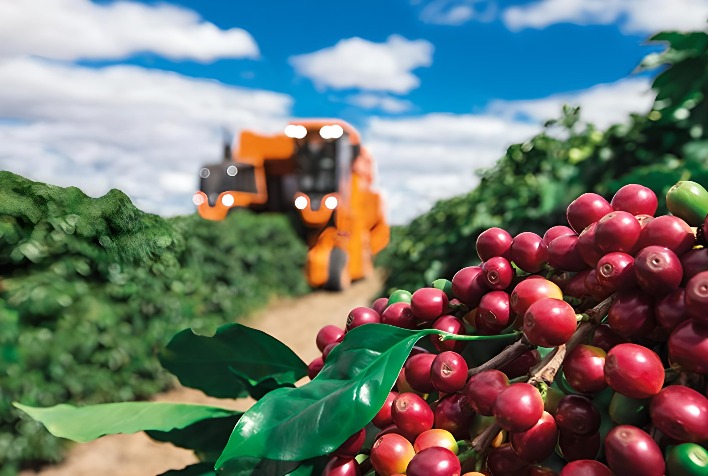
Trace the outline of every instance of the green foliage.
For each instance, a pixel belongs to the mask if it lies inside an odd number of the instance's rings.
[[[297,295],[308,291],[302,272],[307,250],[284,216],[256,215],[247,211],[234,213],[222,222],[208,222],[195,215],[165,219],[138,211],[124,194],[115,190],[97,199],[88,197],[75,188],[61,188],[34,182],[7,172],[0,172],[0,476],[13,475],[20,464],[29,465],[60,460],[64,443],[9,405],[13,400],[34,406],[50,406],[59,403],[94,403],[143,399],[170,386],[175,381],[160,366],[156,355],[172,335],[188,326],[212,334],[217,326],[236,319],[265,304],[274,296]]]
[[[223,398],[238,398],[250,395],[255,398],[281,386],[294,386],[295,382],[307,374],[307,366],[292,350],[276,339],[261,331],[237,324],[228,324],[219,328],[214,336],[209,337],[196,335],[189,329],[180,332],[171,340],[160,359],[162,366],[176,376],[183,385],[201,390],[208,395]],[[234,346],[232,342],[238,342],[239,346]]]
[[[414,219],[409,225],[393,228],[391,244],[377,262],[388,270],[385,293],[398,288],[413,289],[424,286],[441,277],[450,278],[460,268],[478,263],[475,247],[477,236],[486,229],[497,226],[505,229],[513,235],[523,231],[542,233],[550,226],[565,223],[565,210],[569,202],[584,192],[596,192],[608,198],[624,184],[640,183],[653,189],[660,198],[660,214],[665,212],[664,195],[677,180],[692,180],[704,184],[708,183],[708,118],[705,99],[708,92],[708,34],[671,32],[655,35],[652,40],[667,42],[667,49],[663,54],[650,56],[643,64],[644,68],[672,65],[656,77],[653,84],[658,96],[652,109],[646,116],[632,115],[626,124],[614,125],[603,131],[582,122],[578,108],[564,107],[562,118],[547,123],[543,131],[524,143],[512,145],[493,168],[480,172],[480,184],[468,194],[438,202],[429,212]]]

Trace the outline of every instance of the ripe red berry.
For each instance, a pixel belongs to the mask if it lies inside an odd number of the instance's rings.
[[[695,373],[708,374],[708,327],[700,325],[691,318],[678,325],[671,334],[668,341],[669,355],[670,362],[680,366],[682,370]]]
[[[430,430],[426,430],[417,437],[414,442],[414,449],[417,453],[427,448],[434,447],[442,447],[451,451],[455,454],[457,454],[459,450],[456,439],[449,431],[442,429],[435,428]]]
[[[476,249],[481,261],[485,261],[491,258],[498,256],[508,257],[512,242],[512,236],[507,232],[500,228],[494,227],[486,230],[479,235],[476,242]]]
[[[666,332],[671,333],[677,326],[689,317],[686,313],[684,297],[685,293],[684,288],[679,288],[655,302],[654,307],[654,315],[656,323]]]
[[[597,246],[595,242],[595,238],[597,223],[592,223],[580,232],[577,243],[578,251],[585,262],[588,266],[595,267],[597,263],[604,254]]]
[[[615,297],[608,311],[608,316],[607,323],[613,331],[626,338],[646,336],[655,328],[655,322],[653,310],[653,302],[650,296],[638,290],[619,292]]]
[[[510,297],[505,291],[492,291],[483,296],[477,309],[473,324],[480,335],[495,335],[510,325]]]
[[[344,330],[336,326],[332,325],[326,325],[319,330],[316,337],[316,344],[318,349],[322,352],[327,345],[337,342],[344,336]]]
[[[558,436],[558,431],[554,417],[549,413],[544,411],[541,418],[530,429],[523,432],[511,432],[509,435],[510,442],[513,449],[517,456],[526,461],[531,462],[540,462],[544,460],[552,454],[556,445]]]
[[[408,476],[459,476],[461,472],[461,463],[455,454],[447,448],[439,447],[431,447],[422,450],[413,457],[408,466],[405,474]]]
[[[346,332],[365,324],[376,323],[381,323],[381,318],[378,312],[373,309],[366,307],[356,307],[349,312],[346,324]]]
[[[527,278],[515,287],[510,297],[510,305],[512,310],[519,315],[523,316],[528,308],[537,301],[544,298],[549,298],[562,299],[563,295],[561,289],[554,283],[548,280],[542,278],[530,279]]]
[[[489,289],[496,290],[503,290],[507,288],[511,285],[514,276],[514,272],[512,267],[508,260],[502,257],[493,257],[483,263],[482,267],[486,284]]]
[[[347,457],[333,456],[328,462],[324,469],[323,468],[322,476],[361,476],[361,472],[359,464],[353,457]]]
[[[309,363],[308,368],[308,376],[311,380],[315,378],[320,371],[324,365],[324,360],[322,356],[318,356]]]
[[[411,309],[415,318],[419,321],[431,321],[448,311],[448,300],[447,296],[441,289],[432,288],[421,288],[417,290],[412,294],[411,303]]]
[[[680,258],[684,276],[683,277],[683,282],[685,283],[698,273],[708,270],[708,247],[698,248],[690,250],[682,255]]]
[[[665,463],[661,450],[657,444],[647,433],[636,427],[629,425],[619,425],[609,431],[604,442],[605,453],[609,467],[616,474],[624,476],[663,476],[665,472]]]
[[[605,465],[595,460],[577,460],[567,464],[562,469],[559,476],[615,476],[613,472]]]
[[[416,321],[413,314],[410,304],[405,302],[397,302],[386,307],[381,316],[381,323],[398,327],[409,329],[415,328]]]
[[[425,400],[416,394],[407,392],[399,394],[394,400],[392,406],[392,416],[393,422],[402,432],[407,437],[414,440],[420,433],[433,427],[434,417],[432,410]]]
[[[522,232],[514,237],[511,247],[511,260],[521,269],[529,273],[536,273],[542,270],[548,259],[548,254],[547,247],[540,236],[531,232]]]
[[[559,431],[558,447],[564,459],[569,462],[588,459],[595,459],[601,449],[602,441],[599,432],[588,435],[580,435],[576,433],[564,431]]]
[[[635,184],[628,184],[619,189],[615,194],[610,202],[614,210],[624,211],[636,215],[644,214],[649,215],[654,215],[658,206],[658,200],[656,194],[650,189],[641,185]]]
[[[640,288],[646,293],[654,296],[666,294],[679,287],[683,277],[683,270],[678,256],[672,251],[667,248],[658,246],[649,246],[641,250],[635,257],[635,273],[637,282]]]
[[[685,309],[686,314],[696,322],[702,325],[708,325],[708,271],[703,271],[692,277],[686,284],[684,299]]]
[[[552,241],[548,246],[548,263],[557,270],[575,272],[585,270],[588,266],[580,252],[578,241],[579,239],[577,235],[563,235]]]
[[[636,286],[636,280],[634,270],[634,259],[631,255],[620,252],[614,252],[604,255],[599,261],[596,268],[597,278],[602,286],[613,291],[623,290],[627,290]]]
[[[379,437],[372,446],[370,458],[373,467],[376,472],[382,476],[391,476],[397,474],[404,474],[409,463],[416,454],[412,445],[407,439],[400,435],[394,433],[390,433]]]
[[[660,358],[651,349],[632,343],[623,343],[612,348],[607,355],[604,368],[606,382],[617,392],[631,398],[648,398],[658,394],[664,384],[664,369]]]
[[[443,331],[451,334],[466,335],[466,330],[461,320],[451,315],[445,315],[440,317],[432,324],[431,328]],[[447,339],[449,340],[441,340],[439,335],[431,335],[430,339],[435,348],[439,351],[448,350],[458,352],[462,352],[466,345],[466,341]]]
[[[672,385],[664,388],[659,394],[652,398],[650,406],[650,413],[653,424],[664,434],[678,441],[683,442],[699,443],[708,441],[708,398],[696,391],[688,387],[680,385]]]
[[[563,363],[563,373],[570,386],[575,390],[582,393],[590,394],[599,392],[607,387],[604,377],[604,368],[606,353],[603,349],[590,345],[580,344],[567,353]]]
[[[346,457],[352,458],[356,456],[361,450],[365,441],[366,435],[366,431],[363,427],[361,430],[357,432],[346,440],[346,441],[332,453],[337,456]]]
[[[430,372],[430,378],[434,387],[444,393],[453,393],[462,389],[465,385],[467,378],[468,367],[466,362],[461,355],[456,352],[450,351],[444,351],[437,355],[433,361]]]
[[[559,430],[565,432],[584,436],[588,436],[595,433],[599,430],[601,421],[600,413],[589,398],[579,395],[571,395],[564,396],[558,403],[555,416]]]
[[[575,231],[568,227],[561,225],[550,227],[545,233],[542,238],[547,247],[552,241],[561,236],[568,235],[576,235]]]
[[[434,416],[434,428],[448,431],[454,436],[456,440],[469,439],[470,435],[469,429],[475,414],[469,407],[466,399],[463,394],[458,393],[454,393],[443,398],[437,402],[433,410]]]
[[[649,246],[662,246],[668,248],[680,256],[689,250],[694,246],[695,238],[690,226],[682,219],[678,217],[669,215],[663,215],[655,218],[645,225],[641,233],[639,244],[640,249]]]
[[[534,387],[526,383],[515,383],[510,385],[498,395],[493,408],[493,413],[499,426],[507,431],[522,432],[527,430],[534,426],[542,416],[544,411],[544,402],[538,390]]]
[[[613,211],[612,207],[602,196],[592,193],[584,193],[569,204],[566,214],[567,220],[569,224],[575,231],[579,233],[591,224],[596,222],[609,213]]]
[[[464,389],[464,394],[471,408],[482,416],[492,416],[494,404],[499,394],[509,386],[509,379],[505,374],[498,370],[487,370],[471,376]]]
[[[418,392],[427,393],[435,390],[431,379],[431,369],[437,354],[427,353],[421,353],[409,357],[404,366],[405,378],[411,388]]]
[[[639,240],[642,228],[637,219],[632,214],[620,211],[616,211],[608,214],[598,221],[595,233],[595,244],[603,252],[608,253],[617,251],[632,254]]]
[[[524,314],[523,323],[523,333],[532,344],[544,347],[555,347],[566,343],[577,329],[577,320],[575,311],[571,305],[559,299],[545,298],[533,303]]]
[[[482,268],[478,266],[471,266],[460,269],[453,277],[452,282],[452,292],[455,297],[472,309],[477,307],[481,298],[489,289],[486,284],[486,282]]]
[[[371,421],[376,427],[381,428],[387,427],[393,423],[391,414],[392,406],[394,399],[398,396],[398,392],[390,392],[381,408]]]

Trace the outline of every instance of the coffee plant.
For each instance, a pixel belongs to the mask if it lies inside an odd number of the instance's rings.
[[[221,398],[253,397],[258,401],[243,414],[212,406],[131,402],[79,407],[65,405],[43,408],[14,404],[57,436],[83,442],[108,434],[144,431],[154,438],[194,450],[203,462],[168,474],[231,475],[416,476],[609,475],[638,476],[704,475],[708,473],[708,252],[708,192],[698,183],[682,180],[669,189],[665,201],[671,214],[656,214],[659,200],[651,189],[635,183],[623,186],[608,200],[594,192],[581,194],[566,207],[566,220],[538,234],[526,231],[514,235],[499,227],[487,229],[476,240],[476,253],[483,264],[461,268],[451,280],[439,279],[415,291],[399,290],[364,307],[355,308],[338,323],[323,326],[312,340],[322,354],[306,365],[289,348],[269,335],[238,324],[227,324],[210,337],[185,330],[175,336],[161,355],[162,365],[177,376],[182,384]],[[311,381],[296,387],[295,383],[306,374]]]
[[[0,476],[15,475],[18,469],[60,459],[65,444],[11,406],[13,400],[44,406],[63,402],[90,403],[143,399],[171,386],[173,378],[161,368],[155,355],[175,333],[189,325],[211,333],[222,322],[233,320],[266,304],[272,296],[297,295],[308,291],[301,276],[307,249],[284,217],[239,213],[220,223],[207,222],[194,215],[166,219],[142,212],[133,206],[127,196],[116,189],[99,198],[90,198],[76,188],[62,188],[34,182],[7,172],[0,172]]]

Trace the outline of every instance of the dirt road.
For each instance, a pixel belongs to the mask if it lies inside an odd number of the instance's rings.
[[[290,346],[305,362],[309,362],[320,354],[315,345],[315,334],[320,327],[327,324],[343,325],[349,310],[356,306],[369,305],[373,296],[378,292],[382,281],[376,276],[356,283],[344,293],[316,292],[299,299],[280,301],[244,320],[245,324],[267,332]],[[163,443],[156,443],[143,434],[108,436],[87,444],[77,445],[70,451],[64,463],[36,472],[24,472],[19,476],[153,476],[171,469],[178,469],[197,461],[192,452]],[[227,401],[210,398],[199,391],[179,387],[171,391],[157,396],[154,400],[209,404],[241,410],[246,410],[253,402],[248,400]]]

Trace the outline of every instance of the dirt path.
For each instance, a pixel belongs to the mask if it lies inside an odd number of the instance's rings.
[[[24,471],[19,476],[153,476],[171,469],[178,469],[197,461],[192,452],[164,443],[157,443],[142,434],[107,436],[93,442],[74,446],[62,464],[50,467],[38,472]],[[320,354],[314,343],[317,330],[328,323],[343,326],[349,310],[357,306],[368,305],[381,286],[381,280],[377,277],[356,283],[344,293],[316,292],[300,299],[284,300],[274,304],[243,321],[247,325],[267,332],[290,346],[305,362],[309,362]],[[199,391],[179,387],[171,391],[156,396],[154,400],[208,404],[228,407],[239,410],[246,410],[253,402],[248,400],[228,401],[210,398]]]

